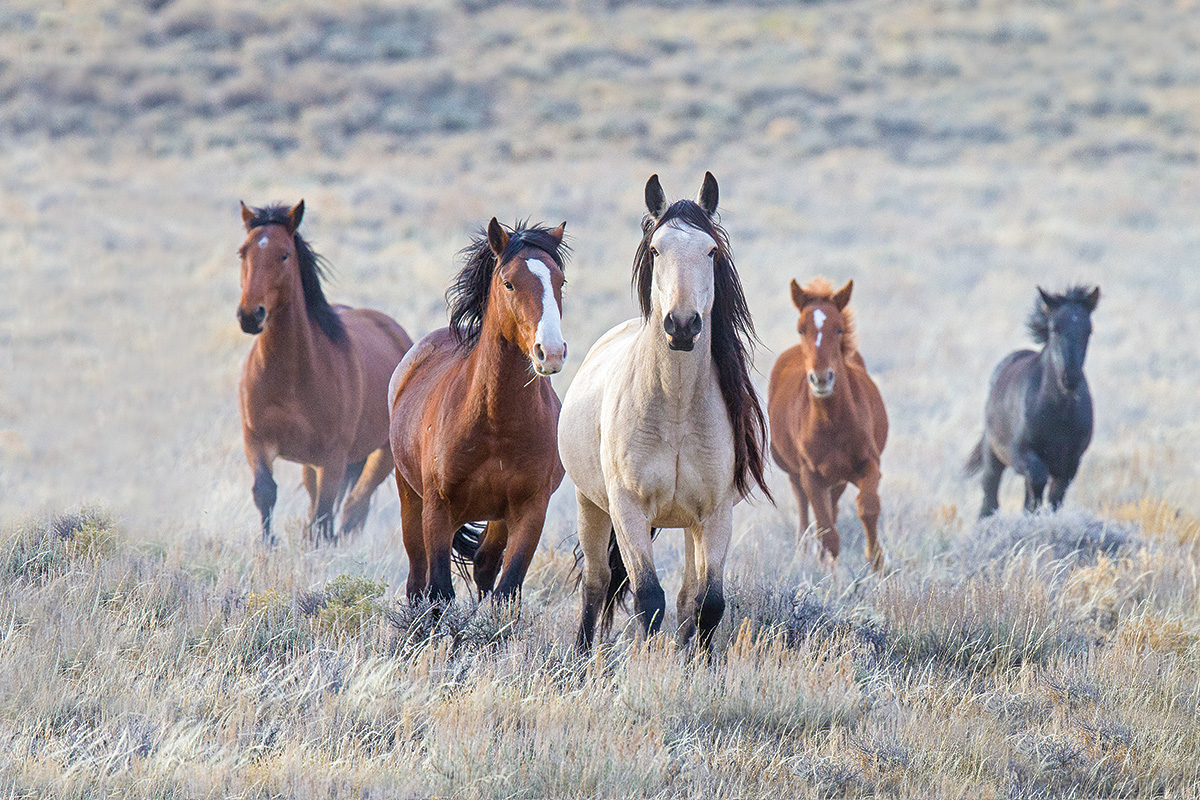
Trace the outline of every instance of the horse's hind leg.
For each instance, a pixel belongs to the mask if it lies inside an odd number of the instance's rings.
[[[579,651],[587,651],[593,643],[598,615],[604,610],[606,594],[612,576],[609,561],[609,545],[612,528],[612,522],[608,514],[577,490],[577,520],[579,544],[583,555],[581,620],[576,642]]]
[[[341,534],[356,533],[364,524],[369,510],[371,499],[375,490],[395,467],[390,447],[385,447],[372,452],[366,460],[345,501],[342,515]]]
[[[985,439],[981,444],[983,451],[982,477],[983,499],[980,514],[981,519],[993,514],[999,509],[999,489],[1003,472],[1005,466]]]

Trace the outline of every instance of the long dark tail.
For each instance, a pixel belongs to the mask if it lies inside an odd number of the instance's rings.
[[[609,584],[606,588],[605,601],[602,614],[600,630],[602,635],[606,635],[611,631],[616,607],[624,605],[628,597],[631,586],[627,569],[621,554],[614,529],[610,533],[608,553],[609,565],[611,573]],[[651,528],[651,541],[657,536],[659,528]]]
[[[986,435],[979,440],[973,449],[964,465],[964,474],[969,477],[977,474],[981,472],[983,468],[986,443]]]
[[[466,523],[455,532],[452,542],[452,562],[467,583],[471,583],[471,569],[473,565],[475,556],[479,549],[486,531],[486,523],[480,522]]]

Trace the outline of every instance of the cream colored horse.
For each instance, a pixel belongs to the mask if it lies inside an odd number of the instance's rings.
[[[699,628],[701,645],[707,648],[724,611],[723,568],[732,533],[732,508],[756,484],[763,488],[764,416],[747,370],[753,329],[724,231],[714,220],[718,197],[717,181],[707,172],[697,202],[682,200],[668,205],[656,174],[646,184],[647,214],[634,266],[634,282],[643,314],[610,330],[591,349],[566,394],[559,419],[559,449],[562,462],[577,489],[578,533],[584,559],[582,616],[577,642],[581,650],[591,647],[600,611],[608,627],[615,604],[631,582],[636,612],[647,635],[656,632],[663,622],[665,599],[653,563],[652,538],[657,527],[683,528],[686,552],[683,585],[678,599],[679,643],[686,643]]]

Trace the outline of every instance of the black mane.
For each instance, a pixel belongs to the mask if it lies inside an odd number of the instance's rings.
[[[764,479],[764,452],[766,445],[766,420],[749,374],[750,354],[756,337],[747,303],[735,267],[726,231],[696,202],[685,199],[672,204],[657,218],[647,214],[642,221],[643,237],[635,254],[632,283],[639,300],[643,319],[649,319],[652,309],[653,260],[650,251],[650,240],[657,229],[674,221],[702,230],[714,239],[718,249],[714,259],[714,300],[712,312],[711,352],[717,372],[719,385],[733,429],[735,446],[735,486],[744,497],[750,493],[752,479],[769,499],[773,499]]]
[[[1027,321],[1027,329],[1037,344],[1046,344],[1049,340],[1050,319],[1055,310],[1067,304],[1073,304],[1081,306],[1088,314],[1092,311],[1090,296],[1095,288],[1083,285],[1076,285],[1059,294],[1046,293],[1053,302],[1048,306],[1039,295]]]
[[[331,341],[341,344],[347,340],[346,330],[342,321],[325,297],[320,281],[328,276],[328,262],[314,251],[297,231],[292,235],[307,313],[311,321],[319,327]],[[247,230],[267,225],[276,224],[290,227],[289,207],[280,203],[251,209],[253,216],[247,224]]]
[[[482,229],[459,254],[465,263],[445,295],[450,312],[450,329],[461,352],[470,352],[478,341],[486,312],[492,277],[498,261],[490,246],[486,229]],[[510,237],[501,257],[504,262],[515,256],[525,247],[544,250],[563,270],[571,249],[552,235],[552,229],[539,225],[530,226],[527,221],[518,221],[513,227],[504,226]]]

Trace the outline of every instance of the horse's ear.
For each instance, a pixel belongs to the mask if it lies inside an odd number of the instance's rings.
[[[489,223],[488,228],[488,238],[489,246],[495,256],[499,259],[503,253],[509,242],[509,235],[494,216]]]
[[[1085,301],[1085,306],[1089,313],[1093,312],[1097,306],[1099,301],[1101,292],[1099,286],[1095,286],[1087,295]]]
[[[718,185],[716,180],[710,171],[706,171],[705,177],[702,186],[697,195],[697,202],[706,212],[710,217],[714,214],[717,208],[719,195]]]
[[[650,214],[656,219],[660,217],[667,207],[667,202],[665,193],[662,188],[657,174],[652,174],[648,180],[645,189],[645,203]]]
[[[851,279],[843,288],[833,295],[831,299],[835,306],[839,311],[843,311],[849,303],[853,287],[853,280]]]
[[[1042,305],[1048,310],[1055,310],[1061,303],[1061,299],[1045,291],[1042,287],[1038,286],[1037,289]]]
[[[558,227],[551,231],[549,235],[555,240],[557,244],[561,245],[565,232],[566,221],[563,221]]]
[[[802,310],[808,303],[810,299],[795,279],[792,279],[790,283],[791,294],[793,303],[798,310]]]
[[[254,212],[242,201],[239,201],[241,206],[241,217],[248,232],[251,228],[251,224],[255,216]]]
[[[305,204],[302,198],[296,205],[288,211],[287,218],[288,221],[287,226],[291,234],[295,234],[299,227],[303,217]]]

